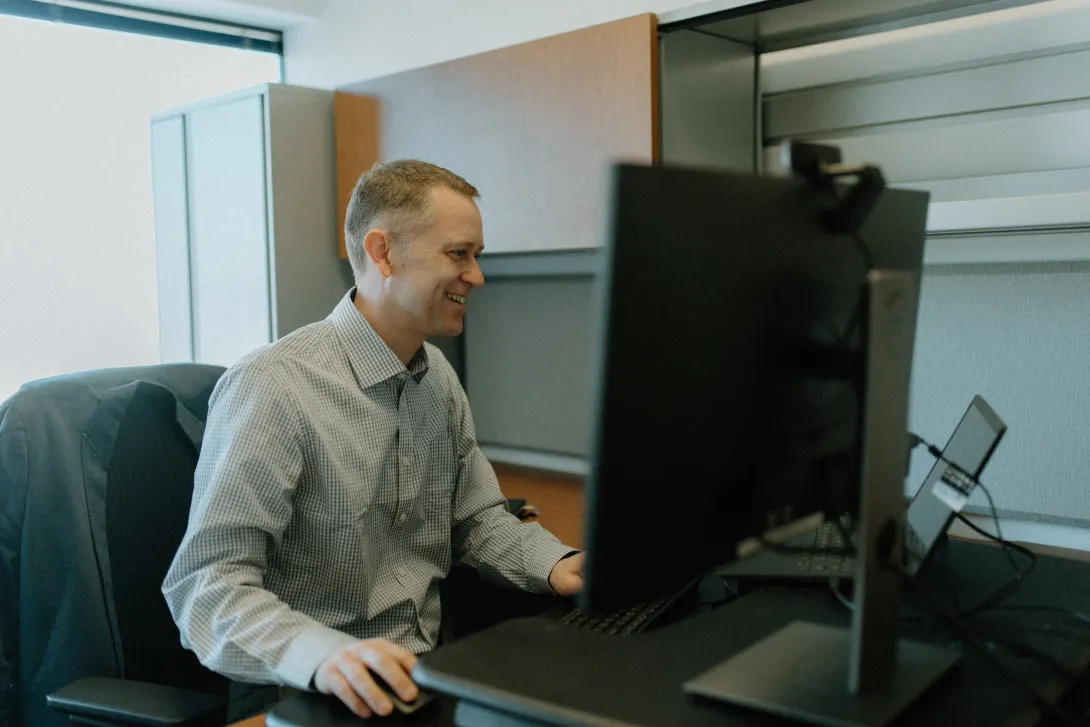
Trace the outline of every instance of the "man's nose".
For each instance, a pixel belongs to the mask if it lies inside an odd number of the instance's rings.
[[[485,279],[479,265],[479,261],[474,257],[471,269],[462,275],[462,280],[473,287],[479,287],[485,285]]]

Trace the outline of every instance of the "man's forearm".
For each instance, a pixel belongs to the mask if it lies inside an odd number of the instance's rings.
[[[164,587],[164,594],[181,632],[184,644],[195,652],[202,664],[216,672],[241,681],[284,684],[307,690],[315,669],[330,652],[358,640],[347,634],[324,626],[304,614],[290,608],[273,594],[257,585],[245,568],[233,568],[220,565],[208,567],[175,579],[169,577]]]
[[[575,549],[565,545],[537,523],[522,523],[502,507],[496,507],[478,514],[461,523],[455,532],[455,552],[460,562],[478,570],[483,577],[525,590],[547,593],[552,591],[548,578],[551,569],[559,560]]]

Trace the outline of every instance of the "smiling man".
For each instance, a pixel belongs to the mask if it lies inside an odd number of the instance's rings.
[[[474,567],[491,580],[527,590],[571,595],[582,587],[582,557],[536,524],[524,525],[508,513],[493,470],[479,450],[467,399],[451,366],[426,337],[459,335],[471,290],[485,284],[477,259],[484,247],[476,188],[451,172],[426,162],[406,160],[377,165],[361,176],[353,192],[344,228],[356,284],[329,316],[247,356],[225,373],[213,393],[197,471],[188,529],[162,588],[185,643],[209,668],[243,682],[277,684],[334,694],[359,715],[388,714],[393,706],[373,678],[376,673],[403,699],[411,701],[417,694],[409,675],[417,654],[436,646],[440,620],[438,583],[456,562]]]

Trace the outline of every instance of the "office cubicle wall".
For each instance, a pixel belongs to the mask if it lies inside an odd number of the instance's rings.
[[[664,164],[721,168],[738,171],[754,171],[759,163],[757,85],[757,55],[753,46],[726,38],[688,29],[663,34],[660,43],[660,114],[661,158]]]
[[[922,296],[911,415],[913,428],[932,441],[943,442],[974,393],[984,394],[1010,424],[1010,432],[991,463],[986,478],[1001,510],[1014,517],[1090,526],[1090,496],[1081,481],[1090,455],[1090,388],[1082,380],[1083,361],[1090,360],[1084,322],[1090,319],[1090,146],[1081,141],[1090,125],[1090,52],[1083,29],[1090,26],[1086,9],[1070,8],[1059,14],[1046,3],[968,19],[763,54],[759,73],[762,101],[754,117],[768,146],[788,138],[827,141],[840,145],[847,160],[879,163],[894,184],[931,190],[933,199]],[[476,332],[472,305],[465,344],[470,392],[483,444],[581,455],[576,443],[589,428],[577,401],[588,389],[590,381],[559,383],[548,356],[524,357],[530,364],[517,375],[489,358],[509,362],[515,350],[531,351],[539,329],[551,331],[552,346],[575,356],[590,354],[586,328],[567,331],[553,320],[523,327],[514,296],[540,320],[556,309],[573,317],[585,296],[556,284],[523,288],[505,283],[494,288]],[[672,84],[666,65],[661,78],[663,161],[700,164],[699,146],[714,150],[717,144],[697,140],[711,129],[705,113],[719,103],[720,113],[730,113],[727,99],[744,94],[725,80],[738,77],[737,44],[707,35],[706,27],[688,47],[669,46],[682,32],[664,35],[662,60],[686,59],[688,70]],[[549,409],[535,408],[517,388],[548,390]],[[702,72],[719,68],[705,77],[714,99],[693,105],[691,92],[700,90]],[[908,483],[919,482],[929,462],[917,452]],[[670,126],[672,108],[699,111],[682,116],[689,124]],[[716,64],[714,47],[722,40],[722,64]],[[671,99],[671,91],[685,87],[691,93]],[[739,127],[733,116],[723,129]],[[709,166],[723,161],[709,153]]]
[[[945,30],[939,39],[961,57],[954,58],[939,46],[921,55],[919,37],[893,34],[885,41],[765,55],[762,74],[767,86],[762,103],[766,144],[789,138],[825,141],[840,146],[847,161],[880,163],[891,183],[932,190],[911,408],[911,423],[918,433],[937,443],[944,442],[973,393],[984,394],[1011,427],[984,477],[1001,510],[1011,517],[1080,526],[1090,526],[1090,490],[1083,482],[1090,463],[1090,391],[1084,371],[1090,352],[1086,329],[1090,308],[1090,147],[1083,140],[1090,125],[1090,53],[1071,31],[1090,19],[1065,18],[1025,39],[1036,18],[1027,14],[1020,24],[986,23]],[[930,462],[917,453],[908,483],[919,483]],[[858,78],[870,59],[884,75]]]
[[[477,426],[478,438],[493,455],[523,463],[550,461],[539,459],[542,454],[552,455],[553,468],[582,470],[578,463],[588,455],[591,383],[591,358],[597,323],[593,312],[594,278],[584,276],[561,278],[501,278],[472,293],[465,331],[466,388]]]
[[[471,295],[464,339],[467,390],[483,449],[494,460],[580,473],[586,472],[591,414],[591,376],[598,312],[594,304],[595,251],[487,255],[481,264],[488,284]],[[660,149],[663,163],[752,171],[758,161],[756,87],[756,53],[751,45],[685,29],[663,37],[659,48]],[[599,232],[605,234],[605,199],[593,206],[601,217]],[[598,236],[578,241],[589,250],[604,243]]]
[[[1090,526],[1090,506],[1085,478],[1090,468],[1090,395],[1085,362],[1090,359],[1090,341],[1085,334],[1090,314],[1090,263],[1054,263],[962,265],[929,267],[923,280],[910,419],[915,430],[940,445],[947,437],[974,392],[984,395],[1009,425],[1009,431],[992,460],[983,479],[1003,516],[1085,527]],[[919,483],[932,463],[920,452],[914,459],[909,482]],[[971,501],[978,512],[988,512],[986,499],[979,495]]]

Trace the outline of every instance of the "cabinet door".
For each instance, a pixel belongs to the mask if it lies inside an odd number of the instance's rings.
[[[263,96],[254,96],[192,111],[186,117],[187,160],[189,207],[191,284],[194,352],[195,361],[230,366],[244,354],[272,340],[268,239]]]
[[[466,178],[480,190],[486,247],[489,252],[542,251],[593,247],[599,245],[611,164],[619,160],[648,163],[657,157],[657,50],[655,17],[646,14],[345,87],[342,91],[377,98],[379,106],[382,159],[417,158],[444,166]],[[359,169],[337,175],[344,181],[365,170]],[[354,107],[341,104],[334,113],[352,112]],[[339,121],[338,129],[353,128]]]
[[[189,253],[184,122],[182,116],[156,121],[151,129],[153,187],[155,226],[160,360],[165,363],[193,361]]]

